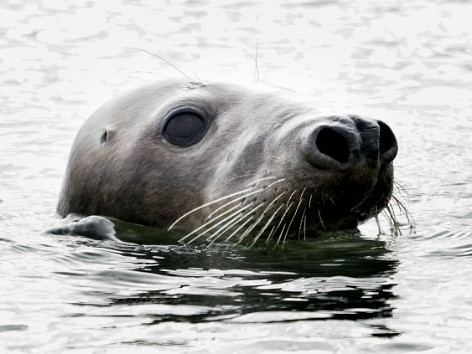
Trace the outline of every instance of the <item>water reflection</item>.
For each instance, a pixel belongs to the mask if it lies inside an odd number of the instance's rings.
[[[334,319],[345,320],[365,320],[391,317],[393,309],[390,301],[395,299],[393,278],[398,263],[383,241],[363,239],[357,235],[341,236],[323,240],[308,242],[287,243],[283,249],[247,249],[241,246],[216,245],[208,249],[198,246],[139,246],[111,243],[107,251],[118,252],[138,265],[130,270],[109,269],[95,274],[93,278],[97,281],[106,300],[99,305],[101,315],[139,314],[153,323],[170,321],[194,323],[221,321],[263,323]],[[385,336],[395,336],[397,332],[384,328],[373,331]],[[128,289],[120,293],[105,290],[111,286]],[[131,237],[136,237],[135,230]]]

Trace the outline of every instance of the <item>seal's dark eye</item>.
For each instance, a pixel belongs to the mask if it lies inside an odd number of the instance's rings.
[[[164,136],[171,144],[184,147],[192,145],[198,142],[205,134],[208,127],[208,123],[207,119],[197,112],[189,111],[185,111],[172,114],[165,124],[163,131]]]

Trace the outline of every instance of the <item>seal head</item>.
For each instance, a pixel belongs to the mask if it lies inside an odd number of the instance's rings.
[[[287,92],[274,92],[255,90],[231,84],[216,83],[183,85],[174,82],[164,81],[143,87],[110,101],[97,110],[80,129],[73,144],[58,206],[59,214],[102,215],[140,224],[164,228],[172,227],[186,231],[195,236],[226,238],[293,237],[300,234],[313,236],[320,232],[356,228],[359,223],[378,214],[388,204],[393,188],[393,161],[397,153],[397,141],[391,129],[384,122],[354,115],[323,115],[313,106],[288,97]]]

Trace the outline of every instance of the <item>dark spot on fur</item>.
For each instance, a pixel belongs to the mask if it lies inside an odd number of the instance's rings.
[[[108,133],[105,129],[105,131],[100,138],[100,142],[102,145],[106,143],[108,138]]]

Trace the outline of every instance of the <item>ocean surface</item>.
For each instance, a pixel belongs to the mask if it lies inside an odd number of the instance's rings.
[[[3,0],[0,5],[0,353],[354,353],[472,353],[472,1],[431,0],[369,1],[362,0],[264,1],[205,0],[139,1]],[[72,140],[81,124],[102,102],[130,88],[168,77],[184,79],[180,69],[187,77],[242,83],[262,82],[267,85],[288,88],[309,97],[323,110],[362,114],[388,122],[397,136],[400,151],[395,162],[396,181],[402,186],[396,193],[415,220],[399,214],[401,235],[391,233],[385,218],[379,218],[385,232],[380,237],[375,220],[361,226],[362,237],[337,237],[297,243],[273,250],[216,245],[208,249],[174,244],[121,243],[47,234],[46,230],[59,220],[55,210]]]

